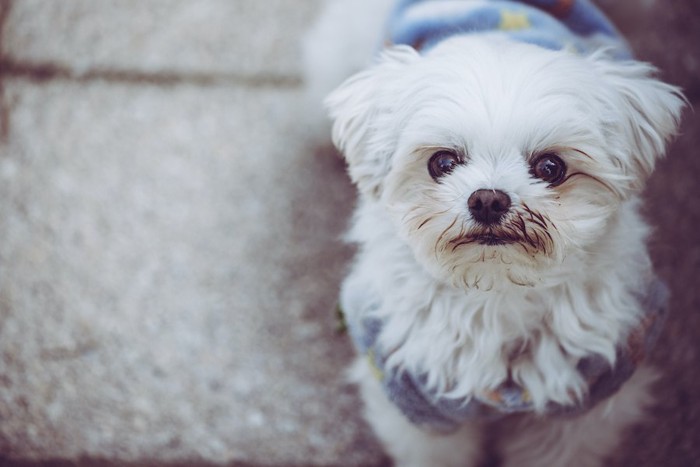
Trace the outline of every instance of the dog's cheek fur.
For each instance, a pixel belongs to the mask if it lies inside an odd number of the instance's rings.
[[[391,157],[394,150],[399,129],[393,120],[399,100],[396,94],[401,92],[400,87],[395,85],[398,78],[403,75],[410,64],[420,58],[415,50],[406,46],[398,46],[383,53],[378,64],[349,78],[327,98],[325,102],[333,122],[332,135],[334,144],[344,155],[348,164],[349,174],[361,193],[375,199],[379,197],[382,190],[383,180],[391,165]]]
[[[653,171],[657,160],[664,155],[667,142],[675,135],[685,102],[679,88],[662,82],[653,77],[656,72],[654,67],[646,63],[633,61],[617,62],[606,59],[602,54],[596,54],[589,59],[601,77],[601,84],[598,97],[602,102],[607,115],[606,127],[610,155],[630,179],[628,194],[636,194],[642,189],[646,181]]]

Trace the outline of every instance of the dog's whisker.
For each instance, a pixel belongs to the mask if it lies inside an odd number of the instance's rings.
[[[434,215],[430,217],[425,219],[415,230],[417,231],[421,229],[423,227],[429,222],[435,219]]]
[[[528,284],[520,281],[516,281],[511,272],[509,270],[506,275],[507,279],[512,283],[519,286],[523,286],[524,287],[530,285]]]
[[[544,217],[539,213],[532,210],[523,202],[523,207],[529,215],[529,220],[534,223],[540,226],[541,228],[546,229],[546,221]]]
[[[567,181],[576,176],[580,176],[588,178],[596,182],[602,186],[607,190],[617,197],[619,192],[617,191],[606,182],[597,177],[587,173],[581,172],[575,172],[568,175],[564,180]]]
[[[438,251],[443,239],[449,230],[455,225],[458,220],[458,216],[455,216],[455,217],[450,225],[445,229],[442,232],[435,243],[435,255],[436,259],[439,256]]]
[[[420,214],[412,215],[417,212],[415,211],[419,211],[422,209],[421,206],[416,206],[412,208],[402,216],[402,221],[406,222],[407,221],[412,221],[420,217]],[[411,216],[413,217],[408,217]]]
[[[454,252],[458,247],[476,242],[476,238],[467,239],[463,238],[462,240],[455,242],[456,241],[451,241],[452,246],[452,250],[450,251]]]
[[[570,151],[575,152],[591,160],[594,160],[594,158],[582,150],[576,148],[570,147],[565,148],[565,149]]]

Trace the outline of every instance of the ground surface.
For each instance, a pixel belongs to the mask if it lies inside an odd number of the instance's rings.
[[[331,310],[351,251],[338,241],[352,207],[353,192],[338,158],[311,143],[298,115],[303,92],[298,41],[319,11],[320,0],[212,0],[188,1],[0,0],[0,462],[25,465],[55,460],[52,465],[125,463],[269,465],[382,465],[383,455],[357,414],[358,400],[338,371],[352,356],[347,338],[337,334]],[[673,289],[672,314],[653,360],[665,370],[653,423],[633,430],[613,463],[620,466],[700,466],[700,289],[697,278],[700,271],[700,117],[687,111],[680,137],[649,184],[647,215],[657,229],[652,245],[657,268]],[[684,87],[690,102],[700,106],[700,5],[694,0],[620,2],[600,1],[621,27],[640,57],[658,64],[666,80]]]

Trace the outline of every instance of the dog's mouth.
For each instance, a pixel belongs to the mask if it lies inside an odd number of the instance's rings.
[[[483,234],[477,235],[473,238],[476,242],[482,245],[493,246],[503,245],[514,242],[514,240],[506,237],[502,237],[492,233],[487,233]]]
[[[522,239],[519,237],[512,235],[500,235],[493,232],[484,232],[482,233],[476,233],[458,238],[449,242],[452,244],[453,250],[461,246],[471,244],[477,244],[487,246],[501,246],[518,242]]]

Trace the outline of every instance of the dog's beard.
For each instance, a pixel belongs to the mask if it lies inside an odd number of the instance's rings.
[[[559,259],[560,250],[557,244],[557,230],[547,214],[534,210],[524,203],[512,209],[499,224],[487,226],[475,222],[464,212],[432,211],[424,205],[412,206],[403,216],[401,231],[411,246],[417,259],[435,276],[455,286],[487,290],[505,281],[516,285],[533,286],[539,278],[538,272]]]
[[[521,248],[525,254],[532,255],[542,254],[549,257],[554,248],[552,236],[549,232],[549,227],[552,227],[551,221],[545,216],[530,209],[524,202],[519,208],[509,214],[499,224],[491,226],[478,224],[467,227],[463,219],[459,234],[448,242],[451,246],[451,253],[455,253],[457,248],[473,245],[490,246],[499,246],[514,245]],[[452,225],[456,224],[460,216],[456,215]],[[422,222],[428,222],[429,218]]]

